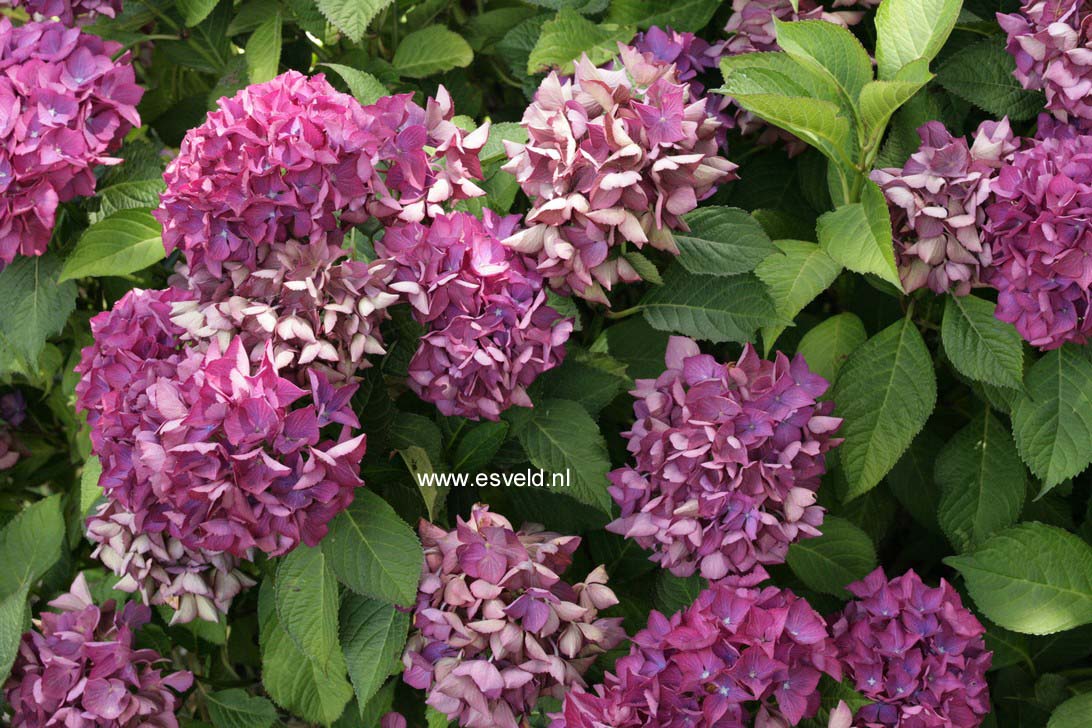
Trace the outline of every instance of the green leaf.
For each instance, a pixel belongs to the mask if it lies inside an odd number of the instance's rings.
[[[655,595],[655,603],[657,608],[668,615],[690,606],[708,584],[701,576],[696,574],[689,577],[677,577],[666,571],[660,570],[656,578]]]
[[[200,24],[216,7],[218,0],[177,0],[176,5],[181,14],[186,27],[191,28]]]
[[[680,252],[679,262],[689,273],[728,276],[750,271],[774,251],[773,245],[759,223],[746,211],[731,207],[707,206],[698,208],[684,216],[684,220],[690,228],[689,232],[676,234],[675,238]]]
[[[946,301],[942,325],[942,340],[946,354],[957,370],[969,378],[998,386],[1023,389],[1023,352],[1021,336],[1012,325],[998,320],[994,315],[995,304],[974,296],[949,296]]]
[[[480,471],[490,463],[507,437],[509,426],[507,422],[483,422],[474,426],[461,438],[455,451],[452,468],[452,472],[475,473]]]
[[[61,558],[65,532],[65,523],[61,508],[61,495],[54,495],[36,502],[19,512],[0,532],[0,564],[5,565],[0,571],[0,597],[31,587]]]
[[[817,234],[821,247],[838,263],[849,269],[862,274],[871,273],[892,284],[901,292],[902,287],[894,257],[890,218],[886,201],[882,192],[874,182],[867,180],[863,189],[861,202],[844,205],[819,217],[817,224]]]
[[[347,594],[341,608],[341,624],[340,637],[350,676],[359,706],[364,706],[378,691],[388,676],[400,670],[400,659],[410,626],[410,616],[389,604],[354,594]]]
[[[828,382],[835,383],[844,364],[853,352],[857,351],[868,339],[864,326],[859,317],[854,314],[846,312],[827,318],[805,334],[797,347],[797,352],[803,355],[811,371],[824,377]]]
[[[555,17],[544,24],[537,41],[530,53],[527,64],[527,74],[533,74],[556,68],[565,73],[572,73],[574,61],[586,53],[593,64],[602,64],[617,54],[617,42],[628,42],[634,35],[634,26],[609,24],[597,24],[571,9],[563,8]]]
[[[605,443],[596,423],[581,404],[567,400],[547,399],[537,403],[530,412],[526,422],[517,432],[518,439],[532,464],[544,471],[548,481],[552,473],[567,473],[571,484],[564,493],[609,515],[612,501],[607,491],[606,474],[610,468]]]
[[[62,330],[75,307],[77,291],[75,282],[59,282],[62,262],[52,250],[43,255],[18,257],[0,272],[0,301],[4,302],[0,310],[0,349],[7,348],[28,367],[37,362],[48,338]]]
[[[1092,724],[1092,692],[1087,692],[1068,699],[1056,708],[1054,710],[1047,724],[1047,728],[1086,728]]]
[[[834,387],[832,398],[837,404],[837,414],[845,419],[838,434],[845,439],[839,451],[848,486],[846,501],[859,496],[873,488],[889,471],[924,425],[933,410],[936,399],[936,382],[931,355],[912,321],[904,319],[893,324],[870,339],[850,356]]]
[[[726,277],[691,274],[676,264],[665,273],[664,285],[651,289],[641,300],[640,305],[647,321],[658,330],[679,333],[696,338],[716,342],[731,341],[744,342],[753,340],[757,328],[779,324],[780,319],[765,287],[754,275],[748,274]]]
[[[910,99],[934,77],[928,70],[928,61],[921,60],[910,63],[899,71],[895,79],[870,81],[862,89],[858,100],[859,114],[868,134],[867,143],[870,149],[876,148],[892,115]]]
[[[844,590],[847,585],[863,578],[876,567],[877,559],[873,542],[866,532],[847,520],[827,514],[821,528],[822,536],[805,539],[791,545],[787,557],[788,564],[799,579],[812,590],[844,598],[849,593]]]
[[[489,130],[489,136],[479,155],[482,164],[507,158],[504,141],[510,141],[520,143],[526,143],[529,137],[527,131],[517,122],[500,122],[492,124]]]
[[[955,24],[962,5],[961,0],[885,0],[878,8],[875,21],[877,36],[875,55],[880,79],[886,80],[894,78],[899,70],[911,62],[920,59],[931,61],[944,45]]]
[[[333,63],[326,63],[322,66],[330,68],[339,74],[348,86],[352,94],[361,104],[368,105],[374,104],[378,99],[387,95],[388,91],[381,82],[372,75],[363,71],[344,65]]]
[[[938,455],[935,465],[935,477],[942,490],[938,513],[939,524],[959,551],[965,551],[983,542],[986,538],[1016,522],[1024,503],[1026,492],[1025,468],[1016,452],[1011,434],[987,409],[950,439]]]
[[[95,212],[89,214],[89,219],[94,224],[120,210],[141,209],[148,209],[158,206],[161,194],[165,189],[165,184],[162,179],[144,179],[121,182],[102,189],[96,195],[99,202],[99,209]]]
[[[1024,89],[1013,75],[1015,64],[1013,57],[1005,50],[1005,35],[996,35],[971,45],[964,46],[951,55],[938,70],[937,79],[941,86],[952,93],[997,117],[1007,116],[1014,121],[1030,119],[1043,109],[1045,102],[1042,94]]]
[[[319,9],[328,20],[351,40],[356,43],[361,41],[370,23],[381,10],[392,4],[394,0],[314,0]]]
[[[655,264],[653,263],[641,253],[635,250],[629,250],[623,253],[623,257],[640,277],[640,279],[654,285],[663,285],[663,280],[661,275]]]
[[[339,718],[354,693],[346,677],[346,663],[340,649],[335,649],[329,656],[325,666],[321,666],[302,652],[280,623],[275,608],[274,584],[268,578],[261,586],[258,604],[262,661],[262,682],[269,696],[279,705],[306,720],[329,725]]]
[[[119,276],[139,271],[163,259],[165,252],[161,238],[162,230],[160,223],[153,218],[149,209],[126,209],[113,213],[87,229],[80,238],[75,248],[66,260],[60,274],[59,281],[94,276]]]
[[[9,594],[0,600],[0,685],[6,681],[18,651],[25,624],[26,603],[28,596],[28,587],[24,586]]]
[[[791,321],[817,296],[829,287],[841,271],[841,267],[815,243],[792,240],[781,240],[774,243],[777,251],[770,255],[757,266],[755,273],[766,285],[773,299],[778,316],[785,321]],[[777,339],[787,326],[780,324],[764,328],[762,332],[764,345],[768,356]]]
[[[533,400],[550,399],[563,399],[578,402],[594,417],[631,383],[624,364],[606,354],[587,352],[578,348],[569,351],[561,366],[544,373],[535,381],[530,390]]]
[[[80,516],[88,516],[92,508],[103,496],[103,490],[98,483],[103,470],[98,457],[92,456],[85,461],[81,475],[79,498]]]
[[[300,545],[281,559],[276,570],[275,603],[279,622],[292,639],[298,649],[321,667],[325,667],[331,655],[338,647],[338,590],[336,578],[328,566],[322,548]]]
[[[767,94],[743,94],[732,90],[734,77],[727,77],[725,89],[741,107],[766,121],[791,133],[820,151],[830,160],[843,167],[852,167],[856,154],[855,143],[851,138],[851,125],[840,107],[832,102],[810,97]]]
[[[1043,494],[1061,482],[1082,472],[1092,461],[1092,364],[1080,348],[1068,345],[1062,348],[1048,352],[1029,369],[1026,379],[1026,394],[1017,401],[1012,414],[1013,430],[1018,451],[1033,473],[1043,481]]]
[[[778,45],[792,58],[815,73],[826,75],[842,91],[846,108],[852,110],[862,89],[873,78],[872,63],[868,53],[854,35],[844,27],[822,20],[805,20],[785,23],[774,18]]]
[[[355,592],[404,606],[412,605],[415,600],[423,557],[421,545],[409,525],[402,521],[388,503],[372,492],[360,488],[356,493],[353,504],[333,520],[328,534],[321,544],[329,564],[340,581]]]
[[[1063,529],[1036,522],[1026,522],[996,534],[971,553],[945,558],[945,563],[960,572],[977,607],[986,617],[1003,628],[1025,634],[1045,635],[1074,628],[1092,622],[1092,546]]]
[[[622,25],[635,25],[643,30],[653,26],[670,27],[679,32],[697,32],[706,26],[721,3],[721,0],[680,0],[676,2],[666,3],[661,0],[612,0],[607,17],[608,21]]]
[[[463,37],[441,25],[432,25],[407,35],[399,44],[392,61],[395,70],[401,76],[409,78],[422,78],[456,68],[463,68],[469,65],[473,59],[473,51]]]
[[[252,84],[263,83],[277,76],[279,68],[282,48],[282,17],[278,9],[253,32],[246,43],[245,54],[249,79]]]
[[[277,721],[277,712],[275,706],[266,698],[249,695],[244,689],[235,688],[206,694],[206,703],[210,718],[215,728],[269,728]]]

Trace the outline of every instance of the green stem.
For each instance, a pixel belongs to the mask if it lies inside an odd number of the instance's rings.
[[[643,308],[640,304],[620,311],[607,311],[603,314],[606,318],[614,320],[623,319],[640,312]]]

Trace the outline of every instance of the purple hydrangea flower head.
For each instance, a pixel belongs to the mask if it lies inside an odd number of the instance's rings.
[[[326,247],[290,241],[272,246],[254,271],[233,262],[223,265],[228,278],[213,278],[207,269],[197,269],[192,277],[184,267],[180,279],[194,290],[195,298],[174,304],[173,321],[187,331],[183,338],[198,342],[217,337],[224,349],[235,336],[240,336],[252,356],[262,357],[266,341],[272,342],[275,363],[282,374],[305,386],[310,369],[319,371],[332,382],[348,382],[360,369],[371,366],[365,355],[385,353],[378,327],[388,316],[386,309],[400,297],[387,287],[394,269],[389,261],[363,262],[332,256]]]
[[[681,217],[714,191],[716,185],[735,178],[735,165],[718,155],[716,133],[720,123],[706,113],[706,99],[692,99],[688,84],[679,82],[675,67],[628,46],[620,46],[621,57],[614,68],[597,68],[585,57],[578,61],[573,79],[564,79],[553,72],[542,83],[521,122],[530,137],[527,144],[505,141],[509,161],[503,168],[513,173],[534,206],[525,218],[530,226],[505,239],[509,246],[536,259],[538,269],[556,289],[607,304],[605,293],[618,281],[637,281],[640,277],[621,253],[627,243],[676,252],[672,230],[688,230]]]
[[[42,255],[50,241],[58,204],[95,192],[95,166],[120,164],[122,160],[109,156],[119,148],[126,133],[141,122],[135,108],[144,91],[136,83],[128,52],[114,60],[122,45],[54,22],[32,22],[14,27],[8,18],[0,18],[0,221],[0,267],[12,261],[16,255]]]
[[[1023,145],[999,171],[990,186],[995,201],[986,208],[986,230],[992,241],[994,261],[985,281],[998,290],[997,318],[1014,324],[1024,339],[1040,349],[1055,349],[1067,342],[1084,344],[1092,331],[1089,309],[1092,284],[1092,232],[1086,224],[1092,208],[1092,136],[1081,133],[1065,123],[1054,123],[1045,115],[1040,117],[1039,138],[1025,140]]]
[[[1016,62],[1015,76],[1026,89],[1043,89],[1047,98],[1046,108],[1060,119],[1092,120],[1092,104],[1088,101],[1092,93],[1092,39],[1088,25],[1089,7],[1080,0],[1028,0],[1016,14],[997,14],[998,22],[1008,35],[1008,50]]]
[[[831,626],[843,665],[863,696],[874,702],[858,710],[853,725],[871,728],[976,728],[990,710],[986,676],[993,654],[985,650],[985,628],[962,604],[959,594],[943,579],[939,587],[931,588],[912,570],[889,581],[880,567],[862,580],[847,587],[858,599],[849,602]]]
[[[598,617],[599,611],[618,603],[602,566],[596,569],[581,583],[572,586],[560,579],[581,539],[544,531],[539,526],[527,525],[517,532],[507,520],[478,504],[467,521],[460,518],[451,532],[422,520],[420,531],[426,557],[414,617],[414,628],[403,656],[405,682],[428,693],[427,703],[467,728],[518,728],[520,718],[532,709],[540,696],[563,697],[571,688],[584,685],[582,676],[596,657],[625,639],[619,619]]]
[[[629,654],[617,661],[615,668],[593,692],[573,691],[567,694],[561,713],[555,716],[550,728],[637,728],[707,726],[730,728],[791,726],[816,713],[819,707],[818,683],[823,673],[840,680],[841,666],[822,617],[805,601],[787,590],[770,587],[761,589],[728,579],[702,592],[692,605],[668,618],[656,611],[651,612],[647,627],[633,638]]]
[[[1002,160],[1011,155],[1018,145],[1006,118],[1000,122],[983,122],[971,147],[964,138],[954,138],[939,121],[928,122],[917,131],[923,143],[902,168],[877,169],[870,176],[883,190],[891,209],[900,277],[907,293],[926,286],[938,293],[952,292],[956,295],[967,295],[973,286],[980,286],[982,271],[992,264],[993,253],[989,240],[982,233],[991,183]]]
[[[175,713],[181,702],[176,694],[189,689],[193,676],[186,671],[165,675],[158,665],[164,660],[153,650],[135,648],[134,633],[150,620],[149,607],[130,602],[120,611],[112,600],[100,606],[94,605],[83,573],[79,574],[70,592],[49,603],[60,612],[42,612],[39,626],[23,636],[10,676],[4,687],[4,697],[10,708],[12,728],[45,728],[49,726],[95,726],[99,728],[126,728],[132,726],[156,726],[160,728],[179,728]]]
[[[501,412],[513,405],[532,406],[526,388],[543,372],[561,363],[573,324],[548,305],[543,280],[528,257],[504,246],[500,240],[513,234],[519,216],[500,217],[488,209],[481,220],[465,212],[438,216],[427,226],[417,223],[388,228],[385,237],[375,246],[381,255],[390,256],[398,268],[393,286],[413,304],[416,318],[428,328],[409,366],[409,386],[424,399],[435,404],[444,415],[497,420]]]
[[[15,466],[22,457],[24,453],[24,449],[16,437],[9,428],[0,426],[0,472],[7,470]]]
[[[27,403],[25,396],[21,390],[13,390],[0,396],[0,419],[12,427],[16,428],[20,427],[25,420]]]
[[[148,518],[147,513],[132,513],[116,502],[108,500],[88,520],[86,531],[88,539],[97,546],[91,556],[97,558],[121,580],[113,586],[118,590],[139,593],[145,604],[170,606],[174,611],[171,624],[189,622],[196,618],[214,621],[227,612],[235,595],[257,583],[238,569],[241,560],[232,554],[189,548],[164,530],[150,531],[145,522]]]
[[[404,716],[396,712],[390,712],[385,714],[381,720],[380,728],[407,728],[407,722]]]
[[[750,572],[760,565],[783,563],[790,543],[818,535],[824,510],[815,504],[820,478],[825,471],[825,453],[842,441],[833,437],[842,420],[831,415],[834,403],[816,401],[829,387],[825,379],[810,372],[802,356],[791,361],[780,352],[774,361],[762,360],[748,344],[738,362],[723,364],[700,352],[695,341],[672,336],[667,347],[666,370],[656,379],[636,380],[635,424],[624,434],[635,463],[610,472],[610,494],[621,508],[621,516],[606,527],[654,551],[650,558],[679,577],[699,572],[710,581]]]
[[[349,96],[335,91],[321,74],[309,78],[292,70],[265,83],[249,86],[229,99],[224,97],[202,125],[188,132],[179,153],[164,173],[167,189],[155,214],[164,225],[163,240],[168,252],[180,246],[186,255],[191,276],[203,268],[220,278],[225,262],[240,263],[253,272],[269,257],[266,248],[292,239],[331,249],[334,258],[344,229],[373,215],[382,218],[421,219],[443,202],[483,194],[469,179],[482,173],[476,156],[488,134],[487,126],[467,136],[451,122],[453,110],[445,90],[423,110],[407,95],[387,97],[366,108]]]
[[[89,21],[98,16],[115,18],[122,8],[122,0],[4,0],[0,6],[21,7],[34,19],[55,19],[67,26],[73,26],[79,21]]]

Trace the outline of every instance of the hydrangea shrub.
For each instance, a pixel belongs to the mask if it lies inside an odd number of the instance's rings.
[[[1092,39],[1086,3],[959,0],[719,0],[462,3],[452,0],[0,0],[0,724],[17,728],[990,728],[1085,728],[1092,724],[1092,223]]]

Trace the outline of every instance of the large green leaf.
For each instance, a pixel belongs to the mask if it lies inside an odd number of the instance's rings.
[[[826,101],[839,109],[843,99],[839,90],[826,74],[817,73],[802,65],[783,52],[762,52],[728,56],[721,59],[720,67],[726,83],[720,92],[732,95],[772,95],[794,97],[807,97]]]
[[[341,650],[335,649],[329,656],[325,666],[321,666],[298,649],[295,642],[279,622],[275,605],[274,585],[268,578],[261,586],[258,604],[262,661],[262,682],[269,696],[279,705],[306,720],[329,726],[339,718],[354,694],[346,676],[346,665]]]
[[[85,462],[81,473],[79,499],[80,516],[88,516],[92,508],[103,496],[103,490],[99,483],[102,472],[101,463],[97,457],[91,456]]]
[[[249,79],[252,84],[265,82],[275,77],[278,73],[280,62],[282,46],[282,31],[283,21],[279,10],[275,10],[269,16],[251,35],[246,44],[245,53]]]
[[[219,0],[177,0],[176,5],[181,14],[186,27],[194,27],[200,24],[215,8]]]
[[[321,667],[325,668],[331,655],[338,648],[338,590],[336,578],[328,566],[322,548],[300,545],[280,560],[276,573],[275,601],[278,620],[300,651]]]
[[[1024,89],[1014,76],[1015,61],[1005,48],[1005,35],[996,35],[959,49],[942,64],[937,73],[937,81],[947,90],[997,117],[1007,116],[1013,120],[1023,120],[1032,118],[1043,109],[1045,102],[1042,94]]]
[[[787,562],[797,577],[813,590],[836,596],[844,597],[848,594],[845,590],[846,586],[863,578],[876,567],[877,559],[872,539],[863,530],[844,518],[827,515],[821,527],[822,536],[801,540],[791,545],[787,557]]]
[[[548,480],[553,473],[567,473],[570,484],[562,492],[605,513],[610,512],[612,502],[608,493],[606,475],[610,465],[604,441],[595,421],[580,404],[567,400],[547,399],[537,403],[527,416],[523,413],[517,433],[518,439],[532,464],[546,472]]]
[[[360,42],[373,18],[383,9],[392,4],[395,0],[314,0],[320,11],[330,22],[354,42]]]
[[[875,23],[877,32],[876,59],[879,78],[885,80],[894,78],[899,70],[911,62],[920,59],[931,61],[944,45],[955,24],[962,5],[961,0],[884,0],[877,9]]]
[[[60,282],[61,260],[51,251],[41,256],[18,257],[0,272],[0,337],[0,350],[9,349],[27,367],[34,367],[48,338],[62,330],[75,307],[77,291],[75,283],[70,281]]]
[[[95,224],[116,212],[120,210],[139,209],[149,209],[155,207],[159,204],[161,194],[165,189],[165,184],[162,179],[137,179],[117,183],[104,188],[98,191],[96,196],[99,203],[99,209],[89,214],[90,223]]]
[[[996,534],[970,553],[945,558],[946,563],[960,572],[977,607],[988,618],[1003,628],[1021,633],[1043,635],[1070,629],[1092,622],[1092,546],[1064,529],[1028,521]]]
[[[666,3],[661,0],[612,0],[607,18],[611,22],[622,25],[635,25],[643,30],[652,26],[669,27],[681,32],[697,32],[706,26],[721,3],[721,0],[682,0]]]
[[[244,689],[234,688],[206,694],[206,703],[210,718],[215,728],[269,728],[277,721],[277,712],[275,706],[266,698],[249,695]]]
[[[893,79],[869,81],[861,90],[858,103],[861,120],[866,130],[866,148],[871,149],[877,148],[891,117],[902,105],[906,103],[934,77],[928,70],[928,61],[920,60],[904,66]]]
[[[341,582],[357,593],[404,606],[411,605],[415,601],[423,558],[421,546],[409,525],[400,519],[391,506],[379,496],[361,488],[356,494],[352,505],[332,521],[329,532],[322,543],[322,548],[334,573]]]
[[[563,7],[555,18],[546,22],[528,58],[526,71],[529,75],[556,68],[565,73],[572,73],[573,63],[586,53],[593,64],[600,64],[617,54],[617,42],[628,42],[634,34],[634,27],[630,25],[619,25],[611,23],[597,24],[571,9]]]
[[[743,342],[753,340],[757,328],[779,324],[780,319],[765,287],[754,275],[748,274],[726,277],[690,274],[678,265],[671,267],[664,276],[664,284],[649,291],[640,302],[645,318],[654,328],[715,342],[732,341]]]
[[[1088,728],[1092,723],[1092,692],[1087,692],[1070,698],[1054,709],[1046,728]]]
[[[387,603],[354,594],[347,594],[341,606],[341,620],[340,637],[350,676],[359,706],[364,706],[377,692],[388,676],[398,671],[400,658],[410,625],[410,615]]]
[[[0,564],[4,565],[0,570],[0,596],[5,596],[21,589],[32,587],[61,557],[65,533],[65,523],[61,508],[61,495],[56,495],[38,501],[18,513],[0,532]]]
[[[165,258],[165,252],[161,238],[162,230],[160,223],[153,218],[149,209],[125,209],[115,212],[89,227],[80,238],[75,248],[66,260],[60,274],[59,281],[92,276],[124,275],[141,270]]]
[[[851,124],[840,107],[828,101],[809,97],[797,97],[769,94],[743,94],[732,90],[732,80],[730,76],[726,81],[726,89],[739,105],[767,122],[786,130],[820,151],[830,160],[843,167],[852,167],[856,154],[855,143],[851,138]]]
[[[28,586],[23,587],[3,597],[0,601],[0,685],[5,682],[10,672],[14,660],[17,655],[26,620],[26,603],[28,596]]]
[[[998,386],[1023,389],[1023,350],[1021,337],[1012,325],[998,320],[994,315],[995,304],[974,296],[947,296],[942,325],[942,340],[946,354],[956,369],[969,378]]]
[[[817,235],[821,246],[835,261],[853,271],[874,274],[902,290],[894,255],[890,218],[886,201],[882,192],[874,182],[865,181],[861,202],[844,205],[824,214],[817,221]]]
[[[457,68],[463,68],[469,65],[473,59],[473,51],[464,38],[442,25],[433,25],[410,33],[399,44],[392,61],[394,68],[401,76],[409,78],[422,78]]]
[[[919,332],[908,318],[893,324],[870,339],[849,357],[833,390],[832,399],[838,404],[835,413],[845,419],[839,434],[846,439],[839,450],[848,486],[847,499],[859,496],[871,489],[886,475],[924,425],[936,403],[936,383],[932,359]]]
[[[938,455],[935,466],[935,476],[943,491],[938,511],[939,524],[960,552],[974,547],[996,532],[1015,523],[1023,506],[1026,493],[1026,480],[1024,466],[1016,452],[1011,434],[987,409],[950,439]]]
[[[380,98],[387,95],[388,91],[379,80],[369,73],[342,64],[326,63],[324,66],[333,70],[339,74],[348,86],[353,96],[361,103],[365,105],[373,104]]]
[[[791,321],[817,296],[829,287],[841,271],[841,267],[815,243],[805,241],[781,240],[774,243],[777,251],[769,256],[756,267],[755,273],[766,285],[773,299],[779,317],[785,321]],[[763,341],[768,355],[777,339],[787,326],[783,322],[763,329]]]
[[[1012,414],[1014,435],[1019,453],[1035,475],[1043,481],[1043,492],[1080,473],[1092,462],[1092,363],[1078,347],[1068,345],[1046,354],[1029,369],[1026,379],[1026,394],[1017,400]]]
[[[660,570],[656,578],[655,594],[654,596],[656,607],[668,615],[685,608],[691,605],[708,583],[698,574],[687,577],[677,577],[664,570]]]
[[[486,467],[497,453],[507,437],[509,427],[507,422],[490,422],[486,421],[475,425],[465,433],[459,441],[452,459],[452,472],[475,473]]]
[[[730,207],[707,206],[700,207],[684,216],[685,221],[691,229],[686,233],[677,233],[675,237],[680,251],[679,263],[691,273],[713,275],[734,275],[752,270],[773,251],[773,245],[759,223],[746,211]]]
[[[855,314],[846,312],[827,318],[804,335],[797,348],[797,352],[805,357],[811,371],[824,377],[828,382],[835,383],[843,366],[850,356],[862,346],[868,339],[867,333],[861,320]]]
[[[594,417],[631,383],[626,374],[626,365],[608,355],[601,353],[591,353],[578,349],[571,349],[560,366],[543,374],[535,381],[530,390],[533,400],[548,399],[561,399],[579,402]]]
[[[852,108],[856,103],[862,88],[873,78],[872,63],[868,53],[854,35],[844,27],[822,20],[806,20],[787,23],[774,19],[778,44],[791,57],[814,72],[828,76],[841,90],[847,108]]]

